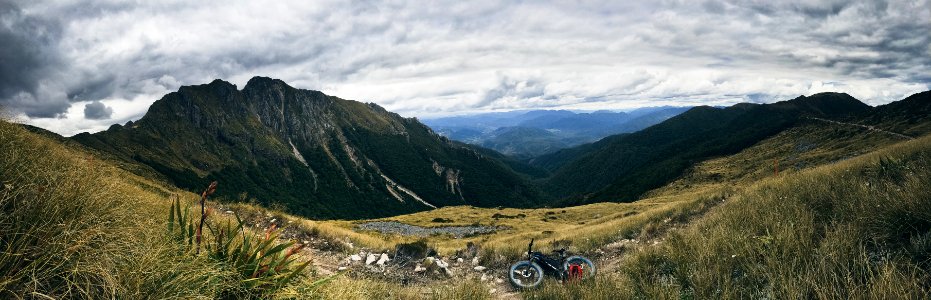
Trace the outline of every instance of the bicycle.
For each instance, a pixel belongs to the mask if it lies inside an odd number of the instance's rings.
[[[547,256],[540,252],[531,251],[534,240],[532,238],[528,246],[527,256],[527,260],[518,261],[511,266],[509,270],[509,277],[511,284],[520,289],[532,288],[537,286],[542,282],[544,275],[551,275],[564,282],[571,281],[575,281],[587,279],[595,275],[596,269],[593,263],[587,258],[576,255],[567,257],[567,249],[559,249],[554,251],[554,256]]]

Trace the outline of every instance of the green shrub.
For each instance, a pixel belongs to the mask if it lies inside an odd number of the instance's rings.
[[[213,222],[207,218],[210,214],[206,210],[202,217],[212,237],[198,241],[197,229],[189,213],[189,207],[182,210],[180,202],[176,198],[172,204],[169,215],[169,235],[178,243],[185,246],[188,252],[199,252],[202,242],[206,256],[239,274],[242,289],[238,291],[226,291],[237,295],[258,295],[270,293],[283,287],[296,278],[302,276],[304,270],[311,261],[298,263],[294,254],[301,250],[305,245],[295,245],[294,241],[283,243],[275,243],[281,231],[273,226],[265,230],[264,235],[246,233],[241,220],[237,215],[235,221],[230,220]]]

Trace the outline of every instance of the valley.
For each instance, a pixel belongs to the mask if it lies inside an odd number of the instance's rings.
[[[927,179],[931,177],[931,138],[928,134],[928,91],[889,105],[850,112],[819,113],[834,119],[798,118],[767,135],[751,135],[744,148],[691,155],[681,174],[629,201],[531,208],[499,206],[451,205],[410,213],[371,218],[360,215],[349,219],[309,218],[291,206],[227,196],[226,188],[242,188],[233,177],[190,177],[192,184],[218,180],[218,198],[207,203],[217,221],[243,219],[246,231],[259,234],[268,228],[281,228],[280,243],[291,241],[303,244],[296,257],[311,264],[305,277],[273,292],[276,297],[335,299],[426,298],[510,299],[515,298],[576,298],[593,299],[690,297],[709,298],[760,295],[776,298],[813,294],[829,298],[869,297],[878,293],[907,299],[926,293],[928,242]],[[151,285],[158,284],[164,296],[216,295],[243,288],[224,268],[208,266],[209,259],[180,254],[172,241],[161,238],[171,197],[196,206],[196,189],[173,185],[178,175],[149,165],[138,155],[105,148],[94,140],[133,135],[114,128],[97,138],[80,135],[75,141],[36,129],[3,122],[0,131],[3,141],[3,204],[8,217],[20,221],[5,223],[5,232],[34,232],[13,240],[16,253],[33,253],[34,260],[66,258],[69,263],[53,270],[71,270],[66,285],[55,272],[35,277],[36,265],[5,259],[14,281],[3,282],[5,289],[26,289],[19,280],[38,280],[43,290],[66,296],[87,295],[79,288],[91,282],[110,282],[112,289],[99,292],[116,296],[153,295]],[[596,279],[571,286],[548,280],[538,289],[519,291],[507,284],[507,267],[522,257],[530,238],[544,252],[561,247],[592,258],[600,270]],[[634,135],[657,136],[650,145],[679,145],[679,137],[663,138],[664,126],[679,128],[727,110],[709,108],[683,114]],[[514,173],[521,182],[545,182],[553,178],[536,179],[513,168],[542,168],[461,146],[449,141],[443,149],[494,162],[491,166]],[[621,141],[636,146],[629,133],[569,151],[580,157],[562,165],[577,165]],[[385,178],[389,192],[421,195],[427,203],[439,203],[419,190],[401,190],[401,183]],[[430,175],[457,174],[470,179],[468,169],[447,174],[442,166],[427,170]],[[876,111],[899,110],[906,105],[910,114],[877,116]],[[399,255],[411,247],[424,247],[426,252],[412,257]],[[830,281],[855,271],[861,282]],[[279,153],[299,163],[294,146]],[[300,151],[309,168],[313,151]],[[49,222],[64,224],[66,231],[46,227]],[[388,170],[391,164],[381,163],[371,171]],[[457,187],[446,182],[446,192],[455,195]],[[796,99],[780,106],[810,104]],[[738,107],[738,115],[757,108]],[[204,137],[187,136],[188,140],[203,141]],[[98,273],[96,269],[127,270]],[[215,282],[205,287],[195,282]],[[93,257],[113,258],[94,262]]]
[[[883,1],[792,0],[614,1],[44,1],[0,0],[0,300],[77,299],[541,300],[694,299],[929,299],[931,294],[931,74],[931,0]]]

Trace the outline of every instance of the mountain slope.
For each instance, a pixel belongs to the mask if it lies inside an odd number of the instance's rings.
[[[451,143],[414,119],[406,119],[375,105],[340,99],[315,91],[296,89],[279,80],[255,76],[241,91],[235,85],[219,80],[205,85],[185,86],[155,102],[143,118],[125,126],[115,125],[106,131],[94,134],[83,133],[72,137],[78,142],[124,159],[149,166],[167,177],[179,187],[195,190],[212,180],[221,181],[227,188],[221,192],[229,200],[247,201],[253,197],[262,204],[280,206],[295,214],[318,218],[359,218],[387,216],[450,205],[501,206],[530,206],[537,195],[524,179],[499,162],[488,158],[471,149]]]
[[[931,132],[931,91],[926,91],[909,96],[901,101],[897,101],[876,107],[866,116],[859,121],[864,124],[869,124],[887,130],[911,136],[919,136]]]
[[[733,154],[762,140],[797,125],[805,117],[831,118],[861,116],[871,108],[846,94],[824,93],[765,105],[741,104],[722,109],[709,107],[697,107],[657,125],[635,133],[609,137],[580,149],[569,149],[535,159],[534,164],[553,171],[553,176],[545,181],[544,185],[553,196],[566,199],[565,205],[606,201],[632,201],[638,199],[644,192],[664,185],[676,178],[692,165],[712,157]]]

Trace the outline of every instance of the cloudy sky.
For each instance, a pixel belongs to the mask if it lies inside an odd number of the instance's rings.
[[[255,74],[282,79],[295,87],[318,90],[344,98],[376,103],[405,116],[429,117],[476,112],[537,108],[614,109],[663,105],[725,105],[740,102],[771,102],[824,91],[846,92],[872,105],[884,104],[931,87],[931,1],[779,1],[755,0],[661,1],[448,1],[130,1],[0,1],[0,105],[23,121],[67,135],[103,130],[110,125],[140,118],[151,103],[183,85],[203,84],[220,77],[241,87]]]

